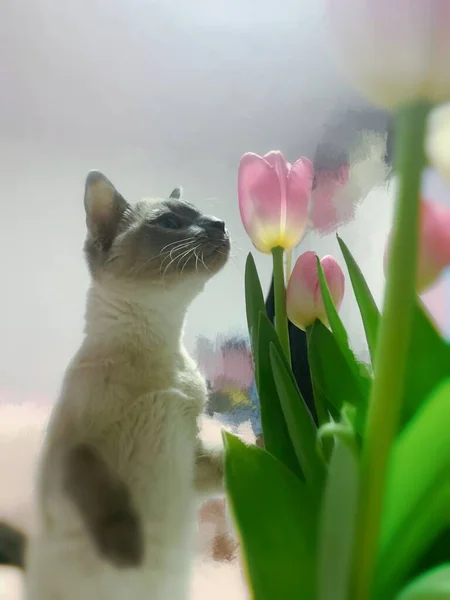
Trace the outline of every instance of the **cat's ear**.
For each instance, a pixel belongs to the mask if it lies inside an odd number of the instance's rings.
[[[183,194],[183,189],[180,187],[176,187],[171,193],[169,197],[171,199],[175,199],[180,200]]]
[[[86,214],[86,222],[89,233],[91,237],[99,241],[106,246],[110,246],[116,234],[120,222],[124,214],[130,207],[126,201],[119,193],[112,184],[101,172],[93,170],[87,176],[85,186],[84,202]]]

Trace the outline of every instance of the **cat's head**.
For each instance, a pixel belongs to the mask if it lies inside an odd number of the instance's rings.
[[[196,278],[204,281],[220,270],[227,261],[230,249],[229,235],[224,222],[217,218],[205,215],[193,205],[182,200],[180,188],[176,188],[167,199],[144,200],[134,205],[129,204],[106,177],[97,171],[92,171],[87,175],[84,200],[88,233],[84,248],[89,268],[94,279],[106,281],[111,279],[139,283],[169,283],[185,278]]]

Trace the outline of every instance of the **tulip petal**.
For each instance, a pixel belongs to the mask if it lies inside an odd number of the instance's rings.
[[[284,180],[287,178],[288,172],[291,167],[290,163],[287,162],[282,152],[280,151],[271,151],[264,155],[263,159],[271,165],[277,172],[278,176],[280,180]]]
[[[444,268],[450,264],[450,209],[446,206],[435,203],[424,201],[421,207],[421,215],[420,238],[418,266],[417,281],[417,289],[421,291],[426,289],[435,282]]]
[[[321,264],[330,293],[337,311],[339,311],[343,300],[345,289],[345,278],[342,270],[334,257],[329,254],[321,259]],[[320,301],[322,301],[322,297],[320,293]]]
[[[290,248],[296,246],[301,240],[307,227],[309,208],[314,172],[312,162],[304,157],[300,157],[291,167],[287,176],[286,199],[285,228],[284,233],[285,243],[284,248]]]
[[[238,191],[240,215],[245,229],[257,249],[262,252],[268,253],[279,244],[280,240],[281,205],[281,195],[279,179],[276,169],[262,157],[252,153],[247,153],[241,158],[238,174]]]
[[[280,240],[279,245],[286,248],[287,246],[284,240],[287,216],[287,179],[291,165],[286,160],[281,151],[272,151],[264,155],[264,159],[274,168],[278,178],[280,189]]]
[[[450,38],[449,34],[450,22],[450,3],[446,0],[427,0],[432,2],[434,6],[431,11],[431,17],[428,23],[429,31],[432,41],[431,47],[429,49],[429,58],[427,68],[427,79],[424,83],[422,91],[422,95],[426,95],[427,87],[431,86],[433,100],[439,102],[449,99],[450,93],[450,78],[449,74],[448,63],[450,56]],[[431,40],[427,40],[429,45]]]
[[[286,300],[288,317],[295,325],[304,330],[316,320],[320,319],[323,323],[328,324],[318,276],[316,254],[311,251],[307,251],[298,258],[292,272],[288,283]],[[345,279],[341,268],[335,258],[331,256],[325,256],[321,261],[322,267],[329,291],[337,311],[339,310],[343,299],[345,287]]]
[[[450,266],[450,207],[432,202],[426,201],[422,201],[420,215],[420,231],[416,286],[418,293],[423,293],[435,282],[445,267]],[[386,275],[388,264],[388,259],[391,241],[391,236],[389,236],[385,249],[384,258],[384,270]]]
[[[450,3],[446,0],[374,0],[370,1],[352,0],[327,0],[327,11],[341,57],[341,65],[347,72],[357,88],[374,102],[387,107],[392,107],[416,98],[426,98],[436,101],[447,100],[450,92],[450,78],[447,65],[450,54],[450,37],[448,33],[450,22]]]
[[[310,250],[302,254],[297,260],[293,269],[288,283],[286,295],[287,313],[289,320],[303,331],[317,319],[316,301],[316,290],[318,284],[316,254]]]

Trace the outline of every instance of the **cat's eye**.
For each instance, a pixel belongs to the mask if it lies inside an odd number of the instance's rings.
[[[173,216],[163,216],[158,219],[158,225],[166,229],[176,230],[181,228],[182,224],[181,224],[180,220]]]

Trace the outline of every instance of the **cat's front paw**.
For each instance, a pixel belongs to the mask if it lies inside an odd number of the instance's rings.
[[[197,441],[195,464],[195,477],[194,481],[196,490],[202,496],[223,495],[224,461],[224,452],[222,438],[222,428],[218,422],[203,416],[199,421],[199,435]]]
[[[98,523],[94,532],[94,540],[98,550],[101,555],[119,568],[126,568],[139,567],[142,563],[144,559],[144,542],[141,519],[130,509],[126,509],[117,511]]]

